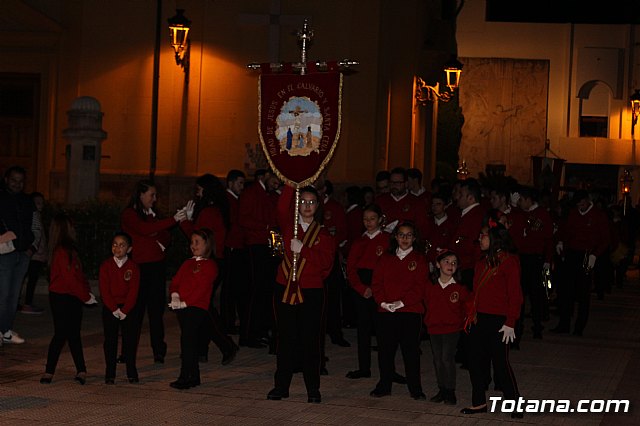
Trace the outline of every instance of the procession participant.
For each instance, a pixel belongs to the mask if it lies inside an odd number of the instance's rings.
[[[393,236],[388,250],[376,264],[373,274],[371,289],[377,305],[376,326],[376,333],[378,344],[378,361],[380,377],[376,387],[370,392],[371,396],[379,398],[390,395],[395,371],[395,354],[399,345],[405,369],[406,381],[411,398],[424,401],[426,397],[422,390],[420,371],[420,338],[422,319],[424,312],[423,300],[428,273],[428,269],[415,225],[409,222],[402,222],[394,229]]]
[[[336,247],[333,237],[321,226],[322,212],[317,190],[309,186],[299,189],[300,201],[298,211],[294,213],[294,189],[286,184],[278,202],[278,221],[284,241],[284,257],[278,269],[277,278],[273,298],[273,303],[277,329],[277,367],[274,376],[274,387],[267,395],[268,400],[279,400],[288,397],[293,373],[300,356],[301,365],[309,403],[320,403],[321,336],[324,308],[327,299],[323,281],[327,278],[332,268]],[[294,214],[299,214],[297,238],[294,237]]]
[[[479,240],[483,256],[476,264],[473,285],[473,293],[470,298],[466,327],[469,332],[469,372],[472,384],[472,406],[461,409],[462,414],[473,414],[487,412],[486,393],[492,364],[496,381],[500,386],[506,400],[518,400],[519,393],[515,377],[509,361],[509,345],[515,338],[515,324],[520,314],[522,298],[519,260],[507,229],[500,223],[490,219],[487,226],[482,227]],[[522,417],[522,413],[514,412],[511,417]]]
[[[382,210],[385,217],[385,230],[390,233],[398,223],[408,221],[413,223],[420,232],[425,232],[427,225],[427,213],[426,206],[415,196],[409,193],[407,189],[407,174],[405,168],[397,167],[390,171],[390,192],[385,194],[380,195],[376,198],[376,202]]]
[[[140,268],[140,286],[138,296],[137,311],[140,330],[144,319],[145,311],[148,312],[151,345],[153,352],[154,362],[163,364],[167,350],[163,317],[166,306],[166,256],[165,251],[171,240],[169,230],[178,223],[186,219],[187,215],[184,210],[180,210],[172,217],[160,219],[154,209],[157,198],[157,190],[155,184],[149,180],[141,180],[136,185],[135,191],[130,200],[128,205],[121,214],[121,229],[132,237],[132,258]]]
[[[574,308],[574,302],[578,304],[577,316],[574,325],[573,334],[581,337],[589,316],[591,289],[593,281],[593,270],[597,257],[603,254],[609,245],[609,228],[606,215],[591,202],[588,192],[583,190],[575,191],[573,198],[576,207],[571,208],[565,221],[561,223],[558,233],[556,248],[558,254],[564,257],[565,276],[558,285],[558,299],[560,320],[557,326],[550,331],[558,333],[570,333],[571,318]]]
[[[430,266],[431,271],[435,265],[435,258],[444,250],[450,249],[452,245],[452,239],[457,227],[456,217],[452,218],[446,213],[447,197],[443,194],[437,193],[432,196],[431,203],[431,214],[428,221],[428,225],[425,234],[425,239],[427,246],[427,260]]]

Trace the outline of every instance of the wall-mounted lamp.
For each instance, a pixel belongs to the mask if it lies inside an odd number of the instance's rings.
[[[184,9],[176,9],[176,15],[168,19],[168,21],[170,32],[170,43],[175,52],[175,56],[176,64],[180,66],[188,73],[189,63],[190,40],[188,36],[191,24],[191,21],[184,16]]]
[[[444,71],[446,75],[447,86],[448,90],[440,92],[440,86],[439,82],[432,86],[427,85],[425,81],[420,77],[416,77],[416,90],[415,94],[417,102],[424,106],[429,102],[437,100],[444,102],[450,101],[459,85],[463,65],[454,56],[444,67]]]
[[[621,188],[622,195],[629,194],[631,190],[631,186],[634,180],[630,169],[624,169],[623,172],[623,176],[620,178]]]
[[[461,180],[465,180],[469,177],[470,173],[469,169],[467,167],[466,161],[463,159],[461,163],[458,167],[456,171],[457,175],[457,178]]]
[[[640,114],[640,90],[636,89],[634,93],[630,98],[632,115],[632,119],[631,134],[633,137],[635,125],[637,124],[638,118]]]

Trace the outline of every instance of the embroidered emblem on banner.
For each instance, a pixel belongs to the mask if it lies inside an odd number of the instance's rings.
[[[310,184],[315,181],[333,156],[340,135],[341,117],[342,73],[337,72],[318,72],[305,75],[289,74],[264,74],[259,77],[259,134],[263,150],[272,169],[280,179],[293,186],[302,186]]]

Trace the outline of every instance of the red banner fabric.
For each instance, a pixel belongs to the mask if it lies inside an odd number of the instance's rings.
[[[293,186],[303,186],[313,183],[328,164],[336,148],[340,133],[341,119],[342,74],[338,72],[319,72],[305,75],[291,74],[262,74],[259,80],[259,134],[263,150],[272,169],[280,179]]]

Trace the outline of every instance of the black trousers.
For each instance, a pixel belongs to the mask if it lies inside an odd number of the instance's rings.
[[[344,279],[339,262],[339,256],[336,254],[331,272],[324,282],[325,287],[327,291],[326,333],[333,339],[343,339],[341,305],[342,307],[342,290],[345,285]]]
[[[276,283],[273,295],[273,302],[277,331],[277,343],[276,348],[277,366],[274,378],[275,387],[284,391],[288,391],[293,376],[293,372],[297,365],[302,365],[303,376],[307,392],[319,391],[320,383],[321,349],[321,338],[322,320],[326,297],[324,289],[302,289],[303,303],[295,305],[290,305],[282,302],[285,287]]]
[[[225,255],[224,259],[225,263],[224,278],[221,285],[220,296],[220,313],[224,329],[228,334],[235,329],[236,321],[239,317],[240,311],[239,297],[244,296],[239,293],[239,289],[244,285],[240,282],[248,280],[247,267],[248,263],[245,250],[243,249],[234,249],[225,247]]]
[[[167,346],[164,339],[165,335],[163,317],[167,303],[166,288],[166,264],[163,260],[159,262],[142,263],[138,265],[140,269],[140,284],[137,303],[135,308],[138,313],[138,319],[139,333],[141,330],[144,319],[145,311],[148,312],[148,317],[150,332],[150,340],[154,357],[165,357],[167,350]]]
[[[462,364],[463,368],[464,367],[468,366],[468,354],[469,338],[468,334],[461,330],[460,334],[460,338],[458,341],[456,357],[456,361]],[[473,291],[473,287],[474,269],[473,268],[461,270],[461,283],[471,292]]]
[[[41,273],[45,266],[45,262],[40,261],[36,260],[30,260],[26,276],[27,276],[27,280],[25,292],[25,305],[32,305],[36,286]]]
[[[74,296],[66,294],[62,294],[50,292],[49,297],[53,320],[54,330],[54,334],[49,345],[46,366],[46,373],[54,375],[61,351],[67,341],[77,372],[86,372],[86,368],[81,338],[81,325],[83,314],[83,302]]]
[[[354,291],[354,295],[353,299],[357,314],[357,328],[358,360],[358,369],[367,371],[371,369],[371,339],[373,334],[376,315],[377,310],[377,306],[373,296],[367,299]]]
[[[446,334],[430,334],[430,340],[433,358],[434,367],[438,386],[440,390],[455,390],[456,386],[456,373],[455,354],[460,335],[459,331]]]
[[[542,324],[546,294],[544,286],[542,282],[542,269],[544,262],[542,255],[528,254],[520,254],[521,274],[521,285],[524,296],[529,298],[531,309],[531,315],[534,331],[538,332],[542,331]],[[524,331],[525,301],[523,301],[520,318],[516,324],[515,330],[516,334],[516,339],[521,339]]]
[[[472,325],[469,335],[469,372],[472,385],[472,406],[486,405],[486,392],[492,364],[496,381],[501,386],[505,399],[517,399],[519,393],[515,377],[509,362],[509,345],[502,342],[503,334],[497,331],[504,325],[505,317],[497,315],[477,313],[477,324]]]
[[[240,336],[241,340],[255,340],[267,336],[269,331],[273,329],[273,313],[271,305],[277,265],[280,263],[280,259],[272,256],[268,245],[251,245],[248,249],[251,268],[251,277],[248,290],[243,297],[248,299],[248,308],[244,322],[241,317],[241,325]]]
[[[226,333],[220,316],[213,303],[213,296],[208,310],[207,321],[207,326],[204,332],[199,335],[198,355],[203,356],[208,354],[208,349],[209,341],[213,341],[223,355],[227,354],[233,350],[235,343],[231,337]]]
[[[114,317],[110,310],[103,306],[102,315],[104,338],[103,349],[105,360],[105,378],[115,378],[117,362],[118,342],[120,331],[122,336],[122,354],[125,359],[127,378],[137,378],[138,374],[136,364],[137,349],[139,329],[138,315],[134,308],[123,321]]]
[[[585,273],[583,266],[585,252],[579,251],[567,251],[565,254],[564,268],[565,274],[562,281],[558,284],[558,303],[560,319],[559,327],[564,328],[569,328],[575,305],[577,301],[578,307],[577,314],[574,327],[576,331],[582,332],[586,325],[588,319],[590,308],[591,291],[593,279],[593,272],[589,273]]]
[[[422,314],[405,312],[383,313],[378,312],[376,318],[376,328],[378,348],[378,362],[380,373],[380,378],[376,388],[383,392],[390,392],[395,371],[395,355],[398,347],[400,345],[408,388],[411,394],[422,393],[420,370],[420,336],[422,324]]]
[[[200,381],[200,374],[198,360],[198,344],[200,340],[200,336],[207,334],[210,326],[210,320],[208,312],[201,308],[189,306],[183,309],[176,310],[177,317],[181,331],[180,341],[181,357],[181,367],[179,380],[186,381]]]

